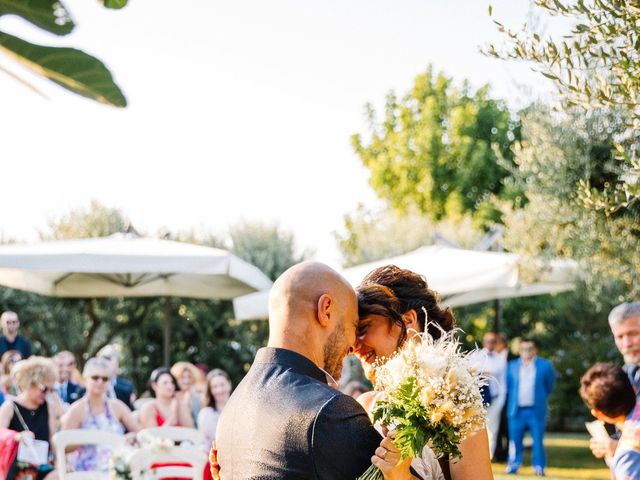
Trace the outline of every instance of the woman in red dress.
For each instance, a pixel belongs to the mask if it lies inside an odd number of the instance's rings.
[[[140,410],[140,422],[143,428],[147,428],[163,426],[177,426],[190,428],[194,428],[193,420],[192,418],[190,397],[180,397],[176,395],[179,390],[177,381],[168,368],[161,367],[153,371],[150,377],[150,387],[151,393],[154,399],[144,404]],[[163,463],[151,465],[151,468],[155,468],[171,466],[190,466],[190,464],[180,463]],[[181,479],[165,479],[168,480],[183,480]]]

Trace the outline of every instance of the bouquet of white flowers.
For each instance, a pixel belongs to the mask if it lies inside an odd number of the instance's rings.
[[[461,454],[458,446],[467,436],[484,427],[486,412],[480,390],[487,380],[471,362],[469,353],[461,353],[456,331],[444,332],[437,341],[427,334],[417,333],[388,361],[376,368],[376,390],[384,392],[385,398],[377,403],[373,410],[373,418],[396,431],[394,442],[400,451],[403,459],[420,457],[425,446],[429,444],[437,457],[448,455],[452,458],[459,458]],[[382,472],[373,465],[357,480],[378,480],[383,478]]]

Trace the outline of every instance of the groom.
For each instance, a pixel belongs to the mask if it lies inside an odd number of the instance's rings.
[[[354,480],[368,468],[377,448],[381,457],[392,457],[391,451],[379,446],[382,438],[372,426],[363,408],[352,398],[339,392],[336,383],[341,373],[342,361],[355,341],[358,312],[356,294],[346,280],[328,266],[314,262],[305,262],[290,268],[274,283],[269,300],[270,333],[268,346],[259,350],[249,372],[233,393],[220,418],[217,429],[217,459],[222,480],[266,479],[297,480],[303,479],[334,480]],[[383,471],[394,467],[388,462]]]

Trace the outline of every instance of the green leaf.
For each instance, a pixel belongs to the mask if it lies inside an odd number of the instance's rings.
[[[58,35],[65,35],[71,32],[75,26],[68,11],[59,0],[0,0],[0,16],[12,14],[16,15],[49,32]]]
[[[120,9],[127,5],[128,1],[129,0],[104,0],[103,3],[106,8],[115,9]]]
[[[100,60],[79,50],[71,48],[42,46],[33,44],[6,33],[0,31],[0,50],[4,50],[7,54],[33,71],[49,79],[65,88],[78,94],[109,105],[121,107],[126,106],[126,99],[120,89],[115,83],[110,72]]]
[[[488,8],[488,15],[491,16],[492,16],[492,5],[489,5]]]

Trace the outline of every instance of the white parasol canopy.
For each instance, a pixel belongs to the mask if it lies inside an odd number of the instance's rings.
[[[540,261],[534,266],[536,281],[529,283],[521,279],[519,264],[522,260],[520,254],[467,250],[436,245],[419,248],[406,254],[360,265],[345,269],[341,273],[355,288],[367,274],[376,268],[390,264],[416,272],[425,276],[430,288],[438,292],[444,299],[443,303],[453,307],[473,304],[495,299],[557,293],[574,289],[577,272],[577,264],[571,260],[554,260],[547,262]],[[268,291],[254,293],[234,299],[235,317],[241,319],[267,318]]]
[[[16,244],[0,246],[0,285],[57,297],[87,298],[121,296],[127,297],[170,296],[209,299],[229,299],[252,292],[269,289],[272,283],[262,271],[225,250],[173,241],[142,237],[132,234],[115,234],[108,237],[74,240],[53,241],[30,244]],[[168,358],[168,328],[165,324],[165,362]]]

